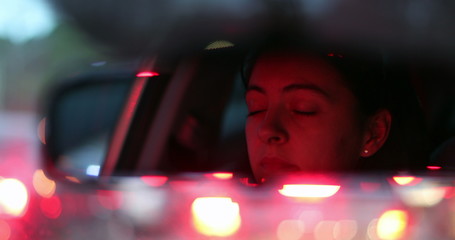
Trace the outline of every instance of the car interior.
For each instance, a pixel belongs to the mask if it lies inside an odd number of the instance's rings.
[[[127,133],[112,174],[117,175],[146,174],[151,172],[165,174],[175,174],[193,172],[228,171],[244,176],[251,176],[246,147],[244,128],[247,112],[244,100],[245,83],[242,74],[245,48],[235,46],[231,44],[221,44],[221,47],[209,48],[191,54],[174,57],[156,59],[152,68],[160,74],[147,79],[140,99],[135,106],[135,114],[131,119],[131,127]],[[454,125],[453,92],[455,88],[450,64],[435,66],[405,58],[391,58],[387,72],[389,84],[399,95],[417,97],[419,105],[397,99],[395,103],[398,112],[406,112],[409,116],[405,123],[396,124],[407,138],[402,139],[403,146],[411,148],[417,143],[425,148],[412,150],[414,155],[400,155],[399,151],[388,153],[387,157],[406,158],[410,161],[424,161],[424,166],[437,165],[449,171],[453,165],[453,137],[455,129]],[[130,108],[126,94],[133,95],[132,86],[135,80],[134,68],[122,75],[111,71],[89,77],[88,82],[111,82],[116,78],[125,79],[118,91],[123,91],[123,94],[113,93],[119,98],[108,100],[116,102],[117,110],[104,115],[111,121],[105,126],[111,126],[107,133],[103,130],[103,151],[97,152],[101,169],[106,165],[107,154],[115,126],[120,120],[112,122],[113,116],[122,114],[119,107]],[[59,159],[58,155],[66,151],[62,141],[51,136],[49,145],[54,159]],[[81,132],[72,126],[63,126],[56,125],[49,132],[69,134],[62,129],[73,129],[73,140],[82,142],[83,136],[74,135]],[[49,116],[57,123],[70,123],[66,119],[75,115]],[[363,170],[373,171],[394,170],[376,166],[371,166]],[[62,161],[61,166],[68,165],[68,161]],[[399,170],[424,170],[420,169],[397,169]],[[64,142],[70,145],[79,146],[70,142]],[[71,86],[72,92],[78,86]],[[97,101],[103,102],[101,95]],[[431,154],[431,160],[426,156]],[[80,123],[82,128],[87,127]],[[81,172],[86,168],[85,164]]]

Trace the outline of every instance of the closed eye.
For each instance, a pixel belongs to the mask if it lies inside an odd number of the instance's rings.
[[[304,111],[294,110],[293,112],[296,114],[306,116],[312,116],[316,115],[316,111]]]
[[[259,110],[255,111],[249,112],[247,116],[250,117],[248,116],[252,116],[266,111],[264,110]]]

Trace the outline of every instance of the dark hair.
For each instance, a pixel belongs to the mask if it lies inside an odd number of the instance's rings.
[[[424,169],[428,157],[425,122],[418,99],[410,83],[410,76],[405,66],[389,63],[381,52],[373,52],[363,53],[322,48],[310,48],[301,44],[267,44],[253,50],[246,55],[242,70],[243,82],[247,85],[255,63],[259,56],[265,53],[282,51],[303,53],[307,55],[320,57],[335,68],[341,75],[344,82],[357,99],[359,111],[363,122],[378,111],[382,109],[388,109],[392,116],[392,126],[387,141],[375,155],[362,160],[358,170],[403,170]]]

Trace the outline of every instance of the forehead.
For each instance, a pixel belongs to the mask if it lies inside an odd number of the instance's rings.
[[[339,72],[325,60],[322,57],[298,52],[278,51],[261,54],[258,58],[253,68],[252,74],[249,83],[249,85],[259,86],[265,88],[269,87],[274,88],[282,88],[285,86],[292,84],[310,84],[319,86],[328,89],[337,88],[343,85]]]

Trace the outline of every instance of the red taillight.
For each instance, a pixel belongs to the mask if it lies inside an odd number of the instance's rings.
[[[163,185],[167,182],[168,178],[169,177],[163,176],[142,176],[141,179],[143,182],[150,186],[154,187],[158,187]]]
[[[439,166],[435,166],[434,165],[430,166],[427,166],[427,169],[430,170],[439,170],[443,167]]]
[[[47,217],[51,219],[55,219],[59,217],[60,217],[62,210],[62,206],[60,198],[57,196],[53,196],[49,198],[45,198],[41,199],[41,201],[40,205],[42,213]]]
[[[239,230],[241,223],[241,219],[239,205],[238,203],[232,201],[232,199],[227,197],[205,197],[201,198],[198,198],[193,201],[192,208],[193,223],[196,230],[200,233],[207,236],[225,237],[233,235]]]
[[[143,71],[145,72],[140,72],[136,74],[136,77],[150,77],[159,76],[159,74],[155,72],[147,71]]]
[[[289,197],[302,198],[325,198],[330,197],[334,195],[339,191],[340,187],[339,185],[327,185],[307,184],[289,184],[285,185],[284,184],[282,189],[278,190],[281,195]]]

